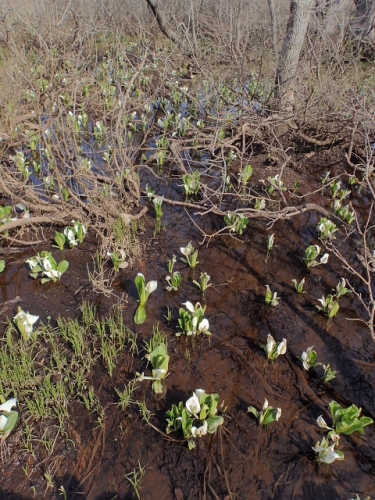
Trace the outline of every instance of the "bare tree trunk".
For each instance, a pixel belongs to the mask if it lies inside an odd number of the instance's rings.
[[[286,32],[276,72],[276,97],[290,110],[294,101],[294,87],[298,63],[301,50],[304,42],[309,20],[313,0],[291,0],[290,11]]]
[[[145,0],[151,9],[158,23],[160,29],[166,37],[170,39],[173,43],[178,44],[182,42],[181,38],[177,32],[171,28],[159,4],[158,0]]]
[[[275,64],[277,64],[278,57],[277,38],[277,25],[273,0],[267,0],[268,5],[270,13],[272,28],[272,44],[275,60]]]

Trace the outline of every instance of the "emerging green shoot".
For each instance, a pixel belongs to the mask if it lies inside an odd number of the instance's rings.
[[[241,235],[248,225],[249,219],[245,217],[241,214],[238,214],[229,212],[224,216],[224,221],[230,232],[234,232],[237,234]]]
[[[156,221],[156,230],[160,232],[161,223],[161,219],[163,215],[162,209],[161,209],[164,198],[162,195],[162,197],[158,196],[154,196],[152,201],[153,201],[155,211]]]
[[[336,291],[335,295],[337,300],[344,296],[345,295],[352,292],[347,288],[346,287],[346,280],[343,278],[342,277],[336,287]]]
[[[270,234],[272,235],[268,235],[267,240],[267,249],[268,251],[272,251],[274,248],[274,234]]]
[[[304,262],[305,264],[308,268],[317,266],[323,264],[327,264],[329,256],[326,252],[320,259],[319,262],[316,260],[319,254],[320,254],[321,248],[317,245],[310,245],[305,251],[305,255]]]
[[[177,271],[173,271],[171,275],[167,275],[165,278],[168,284],[168,286],[166,286],[167,291],[171,292],[172,291],[178,291],[178,288],[181,281],[181,276],[179,272]]]
[[[341,181],[337,181],[333,180],[330,184],[329,186],[331,191],[332,198],[334,198],[336,197],[338,192],[341,187]]]
[[[272,292],[269,286],[267,284],[266,286],[266,290],[265,303],[268,305],[275,307],[279,304],[280,298],[277,297],[277,292],[274,292],[272,295]]]
[[[265,401],[262,410],[258,411],[255,407],[249,405],[247,412],[253,414],[258,421],[259,425],[262,427],[266,426],[276,421],[278,421],[281,415],[281,408],[273,408],[271,405],[270,407],[267,398]]]
[[[166,280],[168,284],[167,288],[166,286],[167,291],[177,291],[179,285],[181,281],[181,276],[179,272],[177,271],[173,271],[174,264],[175,264],[177,259],[175,255],[173,255],[172,260],[171,260],[167,262],[168,266],[169,275],[166,276]]]
[[[332,240],[330,239],[334,238],[334,233],[338,230],[335,224],[326,218],[321,218],[319,223],[316,228],[319,233],[319,235],[322,240],[327,239]]]
[[[293,284],[295,289],[298,294],[302,294],[306,292],[303,291],[303,289],[305,282],[305,278],[304,278],[298,283],[296,279],[292,279]]]
[[[241,171],[239,182],[245,187],[247,186],[248,182],[252,176],[253,172],[251,165],[246,165],[242,172]]]
[[[210,278],[210,276],[205,272],[200,274],[200,283],[195,280],[193,280],[193,283],[199,288],[203,295],[204,293],[205,295],[206,290],[213,285],[210,282],[209,284]]]
[[[254,208],[259,211],[264,209],[266,205],[266,203],[264,199],[261,199],[257,198],[255,202]]]
[[[168,305],[167,308],[167,315],[164,315],[164,317],[166,320],[168,325],[170,325],[172,321],[173,317],[173,315],[172,311],[169,307]]]
[[[303,365],[303,367],[307,372],[311,368],[312,368],[321,364],[316,362],[317,357],[317,353],[316,352],[313,348],[313,346],[306,348],[306,350],[302,354],[301,358],[299,358]]]
[[[328,319],[335,317],[339,309],[339,305],[337,301],[335,301],[335,296],[330,294],[325,299],[324,294],[321,299],[317,299],[322,305],[322,307],[318,306],[316,306],[318,310],[322,312]]]
[[[323,370],[324,368],[324,373],[322,378],[324,381],[325,382],[329,382],[335,378],[337,373],[337,371],[331,369],[330,365],[329,364],[327,365],[322,365]]]
[[[127,268],[129,264],[126,261],[126,254],[124,250],[120,249],[117,253],[111,252],[107,252],[107,256],[111,258],[114,270],[117,272],[121,269],[123,269]]]
[[[66,241],[66,237],[64,233],[61,233],[57,231],[55,231],[55,236],[54,240],[56,244],[55,246],[61,250],[59,251],[62,251],[64,247]]]
[[[12,209],[12,207],[10,206],[6,206],[4,207],[0,205],[0,226],[9,222]]]
[[[170,358],[167,352],[167,347],[163,340],[149,353],[145,357],[151,362],[152,368],[152,376],[145,376],[144,373],[136,373],[136,381],[150,380],[154,380],[152,387],[153,391],[157,394],[163,394],[163,387],[162,380],[167,376],[168,372],[168,367]]]
[[[198,255],[198,250],[194,248],[191,242],[191,240],[187,245],[186,247],[180,247],[180,251],[184,256],[185,257],[180,259],[187,264],[192,268],[195,268],[198,263],[197,259]]]
[[[79,222],[77,222],[73,220],[72,222],[73,226],[69,226],[64,230],[64,234],[68,242],[70,248],[72,248],[77,245],[82,243],[84,239],[87,232],[87,231],[86,227]]]
[[[13,320],[17,327],[24,340],[29,340],[30,337],[33,331],[33,326],[38,320],[40,316],[35,316],[25,313],[19,306],[17,315],[13,319]]]
[[[275,190],[285,190],[285,188],[283,188],[283,181],[280,177],[279,174],[278,174],[273,177],[274,178],[268,177],[268,181],[270,184],[269,188],[268,189],[268,194],[271,196]]]
[[[134,318],[134,322],[138,325],[143,324],[146,319],[146,315],[145,308],[146,303],[150,294],[156,290],[157,286],[157,281],[151,281],[146,284],[144,275],[142,273],[138,273],[135,279],[135,283],[137,288],[139,299],[139,305],[136,311]]]
[[[277,343],[276,342],[271,334],[270,333],[267,337],[267,344],[263,346],[264,349],[267,356],[268,360],[273,361],[278,357],[285,354],[286,353],[287,345],[287,341],[284,337],[283,342]]]
[[[186,196],[193,195],[191,194],[197,195],[198,192],[200,187],[200,173],[197,171],[195,171],[191,174],[184,174],[182,177],[183,187],[182,185],[183,191],[183,192]]]

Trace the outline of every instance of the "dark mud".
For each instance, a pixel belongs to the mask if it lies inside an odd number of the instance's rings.
[[[122,389],[144,365],[140,355],[133,362],[127,354],[119,356],[114,376],[110,379],[100,360],[94,367],[91,382],[107,414],[103,431],[78,401],[70,406],[69,434],[74,443],[62,441],[56,446],[52,470],[54,483],[65,487],[68,497],[103,500],[132,498],[132,488],[124,476],[140,465],[147,468],[139,492],[141,499],[269,499],[273,498],[320,499],[347,499],[375,494],[375,427],[367,427],[363,436],[342,437],[340,446],[346,460],[330,465],[318,465],[312,447],[325,433],[317,426],[316,419],[320,414],[330,423],[328,404],[334,399],[345,407],[354,404],[363,408],[363,414],[375,418],[375,347],[368,329],[360,322],[348,321],[364,314],[359,301],[352,294],[341,298],[339,314],[329,321],[316,310],[317,299],[331,292],[341,276],[348,278],[339,262],[331,255],[328,265],[307,271],[303,263],[304,251],[309,244],[317,243],[315,228],[319,215],[307,213],[287,221],[279,221],[270,232],[275,233],[275,249],[267,255],[266,248],[267,232],[263,223],[251,222],[241,238],[225,236],[212,240],[209,246],[199,247],[199,265],[193,272],[180,261],[176,266],[184,278],[177,293],[165,291],[166,261],[191,239],[197,248],[202,236],[183,210],[163,205],[165,229],[152,239],[152,214],[146,222],[147,250],[133,268],[120,271],[115,280],[115,294],[124,298],[121,304],[126,324],[139,335],[139,346],[152,335],[152,325],[158,321],[169,338],[170,374],[166,381],[166,395],[157,399],[146,382],[140,383],[135,395],[152,411],[151,423],[163,431],[166,427],[165,412],[175,403],[187,399],[196,388],[218,393],[226,408],[224,425],[217,434],[200,439],[196,450],[190,451],[184,443],[170,442],[145,423],[135,410],[122,413],[116,405],[115,387]],[[99,314],[104,316],[118,299],[92,293],[87,275],[87,266],[91,268],[95,245],[89,234],[85,242],[75,250],[53,251],[53,255],[70,260],[69,270],[58,283],[43,285],[29,278],[25,259],[50,246],[8,256],[7,266],[0,279],[1,300],[5,302],[20,295],[23,310],[40,315],[42,322],[55,321],[58,316],[80,317],[79,307],[83,298],[93,301]],[[52,492],[45,487],[43,464],[32,462],[34,473],[28,481],[23,471],[25,455],[19,454],[16,434],[8,439],[10,453],[18,457],[17,461],[5,459],[0,498],[33,498],[32,485],[37,497],[60,498],[57,488]],[[189,340],[175,338],[179,305],[186,301],[202,301],[201,294],[192,282],[202,271],[209,273],[213,284],[204,300],[212,337]],[[132,320],[138,302],[134,280],[137,272],[143,272],[147,280],[158,279],[158,289],[149,297],[146,323],[138,328]],[[321,380],[321,369],[305,371],[297,358],[308,346],[314,346],[320,361],[338,371],[336,379],[326,385]],[[249,405],[261,407],[266,397],[273,406],[282,408],[282,416],[278,422],[262,430],[246,412]],[[288,339],[287,352],[273,363],[267,362],[263,349],[268,333],[277,340]],[[210,234],[222,226],[222,220],[210,215],[204,219],[193,217]],[[267,283],[281,298],[279,306],[272,309],[263,302]],[[170,198],[178,196],[180,187],[154,184],[153,190]],[[305,294],[297,295],[290,280],[305,277]],[[316,195],[313,202],[329,207],[329,198]],[[167,305],[173,310],[174,318],[169,328],[166,322]],[[353,205],[363,206],[363,196],[353,194]],[[320,175],[315,174],[316,184],[310,182],[310,191],[319,185]],[[14,304],[6,315],[12,317],[18,308]],[[24,403],[20,400],[21,425]],[[343,244],[350,253],[349,243]]]

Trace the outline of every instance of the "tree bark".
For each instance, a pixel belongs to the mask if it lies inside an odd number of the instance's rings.
[[[168,22],[159,4],[158,0],[146,0],[146,1],[153,13],[156,19],[160,29],[164,35],[177,45],[177,44],[181,43],[182,40],[178,33],[170,27]]]
[[[270,13],[272,29],[272,44],[275,60],[275,64],[277,64],[278,57],[277,38],[277,25],[273,0],[267,0],[268,5]]]
[[[300,54],[305,38],[306,33],[308,26],[313,0],[291,0],[290,11],[286,33],[280,55],[276,72],[276,96],[287,109],[291,110],[294,100],[294,89],[298,63]]]

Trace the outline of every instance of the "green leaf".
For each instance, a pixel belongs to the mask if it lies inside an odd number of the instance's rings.
[[[340,405],[335,401],[331,401],[331,402],[329,405],[329,407],[331,415],[333,422],[333,426],[335,426],[336,422],[336,415],[338,415],[338,412],[342,409]]]
[[[69,197],[69,193],[67,189],[64,186],[61,191],[62,196],[65,203],[67,201]]]
[[[13,429],[15,427],[18,417],[18,412],[14,411],[11,411],[7,416],[7,422],[4,428],[0,433],[3,437],[3,438],[7,438],[7,437]]]
[[[188,440],[188,446],[189,450],[191,450],[195,448],[196,446],[195,442],[191,440]]]
[[[262,426],[265,426],[270,424],[276,421],[277,413],[277,409],[270,407],[269,407],[265,410],[264,414],[263,419],[261,423]]]
[[[201,408],[200,415],[199,414],[199,419],[203,421],[204,420],[206,419],[207,413],[207,409],[208,409],[207,405],[203,405]]]
[[[360,432],[358,433],[363,434],[363,429],[364,427],[373,423],[372,419],[368,417],[363,417],[359,418],[361,413],[361,408],[359,408],[354,405],[352,405],[346,409],[341,407],[336,401],[332,401],[329,406],[333,422],[333,426],[337,434],[341,434],[350,435],[355,432]]]
[[[140,325],[144,323],[146,319],[146,314],[144,306],[139,305],[137,309],[134,317],[134,321],[136,325]]]
[[[64,234],[57,231],[56,230],[54,240],[56,243],[58,248],[62,251],[64,247],[66,240],[66,238]]]
[[[5,260],[0,260],[0,273],[4,271],[5,265]]]
[[[207,422],[208,427],[207,429],[208,433],[209,433],[213,434],[216,430],[218,426],[223,424],[224,422],[224,420],[222,416],[212,416],[214,417],[210,417],[206,420]]]
[[[358,433],[363,434],[364,430],[364,427],[373,423],[372,419],[368,417],[363,417],[360,419],[355,419],[355,421],[349,422],[344,421],[337,424],[336,429],[335,429],[337,434],[351,435],[351,434],[355,432],[360,432]]]
[[[170,357],[169,356],[167,352],[167,348],[165,344],[161,344],[155,348],[151,353],[150,356],[150,360],[153,368],[156,369],[162,369],[166,370],[167,373],[168,371],[168,366]]]
[[[60,262],[57,268],[57,272],[58,270],[62,275],[68,269],[69,265],[68,261],[64,260]]]
[[[328,314],[328,318],[330,319],[334,317],[335,317],[339,309],[339,305],[338,302],[334,302]]]
[[[141,276],[137,275],[135,279],[135,282],[138,293],[140,303],[144,306],[147,299],[146,300],[145,293],[145,286],[146,286],[144,278]]]
[[[247,410],[248,413],[252,413],[256,418],[257,419],[259,419],[259,412],[255,407],[249,406]]]
[[[209,412],[210,416],[214,416],[216,413],[217,405],[218,407],[219,395],[217,394],[211,394],[209,400]]]
[[[152,385],[152,388],[155,394],[162,394],[163,392],[163,382],[162,384],[161,380],[155,380]]]
[[[40,282],[42,285],[52,280],[50,279],[52,278],[42,278]]]

